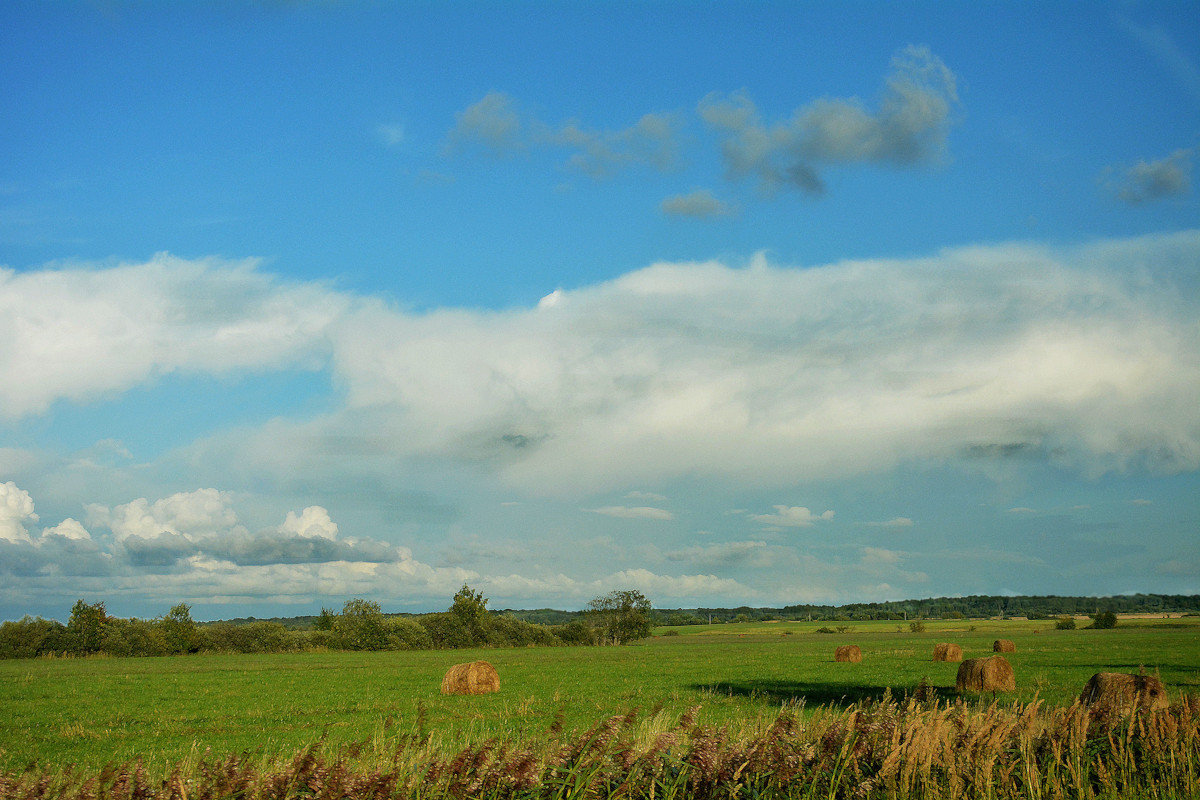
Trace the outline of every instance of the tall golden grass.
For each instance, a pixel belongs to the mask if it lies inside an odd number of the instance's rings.
[[[216,758],[206,754],[179,766],[165,778],[150,778],[140,763],[107,768],[96,774],[27,772],[0,776],[0,798],[95,800],[218,800],[226,797],[247,800],[403,800],[644,798],[670,800],[746,797],[768,798],[996,800],[1041,798],[1194,798],[1200,796],[1200,709],[1186,700],[1159,711],[1112,713],[1081,706],[1046,708],[1039,702],[1008,705],[891,699],[841,710],[821,708],[802,715],[798,707],[785,707],[756,730],[738,732],[696,724],[698,706],[677,719],[656,710],[641,718],[636,710],[606,720],[582,733],[566,734],[554,723],[542,741],[520,745],[493,739],[454,753],[441,753],[428,735],[409,733],[330,752],[318,744],[299,752],[287,763],[263,765],[247,754]]]

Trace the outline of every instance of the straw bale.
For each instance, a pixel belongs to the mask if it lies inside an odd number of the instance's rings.
[[[933,656],[933,661],[938,662],[961,662],[963,657],[962,649],[960,645],[949,643],[940,643],[935,646]]]
[[[1166,689],[1158,677],[1120,673],[1096,673],[1087,683],[1080,697],[1081,703],[1092,706],[1104,706],[1116,708],[1136,707],[1145,710],[1166,709],[1169,705]]]
[[[993,651],[997,653],[1012,653],[1016,651],[1015,644],[1010,640],[998,639],[993,642]]]
[[[465,694],[472,695],[498,692],[500,687],[498,673],[490,663],[483,660],[453,665],[447,672],[442,682],[441,689],[442,694]]]
[[[969,659],[962,662],[957,672],[956,687],[958,691],[1015,691],[1015,675],[1009,662],[1001,656],[986,657]]]
[[[844,645],[836,648],[835,655],[836,662],[844,662],[857,663],[862,661],[862,655],[860,647],[856,645]]]

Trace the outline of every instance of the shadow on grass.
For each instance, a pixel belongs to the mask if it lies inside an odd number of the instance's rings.
[[[829,706],[845,708],[860,702],[882,700],[890,688],[891,696],[899,698],[915,691],[915,687],[894,687],[786,681],[748,681],[739,683],[725,682],[692,685],[695,690],[733,697],[744,697],[771,705],[778,705],[802,700],[808,707]],[[940,694],[953,693],[954,687],[932,687]]]

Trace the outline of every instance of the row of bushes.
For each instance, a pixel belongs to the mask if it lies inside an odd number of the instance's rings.
[[[360,599],[349,600],[339,614],[324,608],[311,629],[290,629],[275,621],[196,623],[187,604],[178,604],[162,617],[147,620],[109,617],[103,603],[76,602],[67,625],[38,617],[0,623],[0,658],[28,658],[51,655],[163,656],[202,652],[237,653],[272,653],[314,650],[397,650],[619,644],[649,635],[648,605],[639,593],[616,593],[593,601],[594,608],[583,617],[562,625],[544,625],[523,621],[511,615],[490,613],[481,594],[463,586],[449,611],[415,616],[384,615],[378,603]],[[619,600],[645,604],[632,609],[610,608],[599,602],[619,595]]]

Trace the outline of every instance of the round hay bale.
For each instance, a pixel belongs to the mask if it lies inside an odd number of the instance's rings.
[[[1010,640],[998,639],[993,642],[993,651],[999,653],[1011,653],[1016,652],[1015,644]]]
[[[836,648],[835,653],[835,661],[840,662],[859,663],[862,659],[862,655],[860,647],[856,645],[844,645]]]
[[[933,661],[938,662],[961,662],[963,655],[961,646],[950,643],[940,643],[935,646],[933,656]]]
[[[458,694],[475,695],[495,692],[499,691],[500,686],[498,674],[494,667],[486,661],[477,661],[473,662],[456,664],[448,670],[442,681],[441,690],[442,694]]]
[[[1014,691],[1016,687],[1013,669],[1007,660],[1001,656],[968,659],[962,662],[957,672],[956,687],[958,691]]]
[[[1122,673],[1097,673],[1090,678],[1080,697],[1080,703],[1091,706],[1103,706],[1119,709],[1135,707],[1144,710],[1159,710],[1168,708],[1169,702],[1165,687],[1157,677]]]

